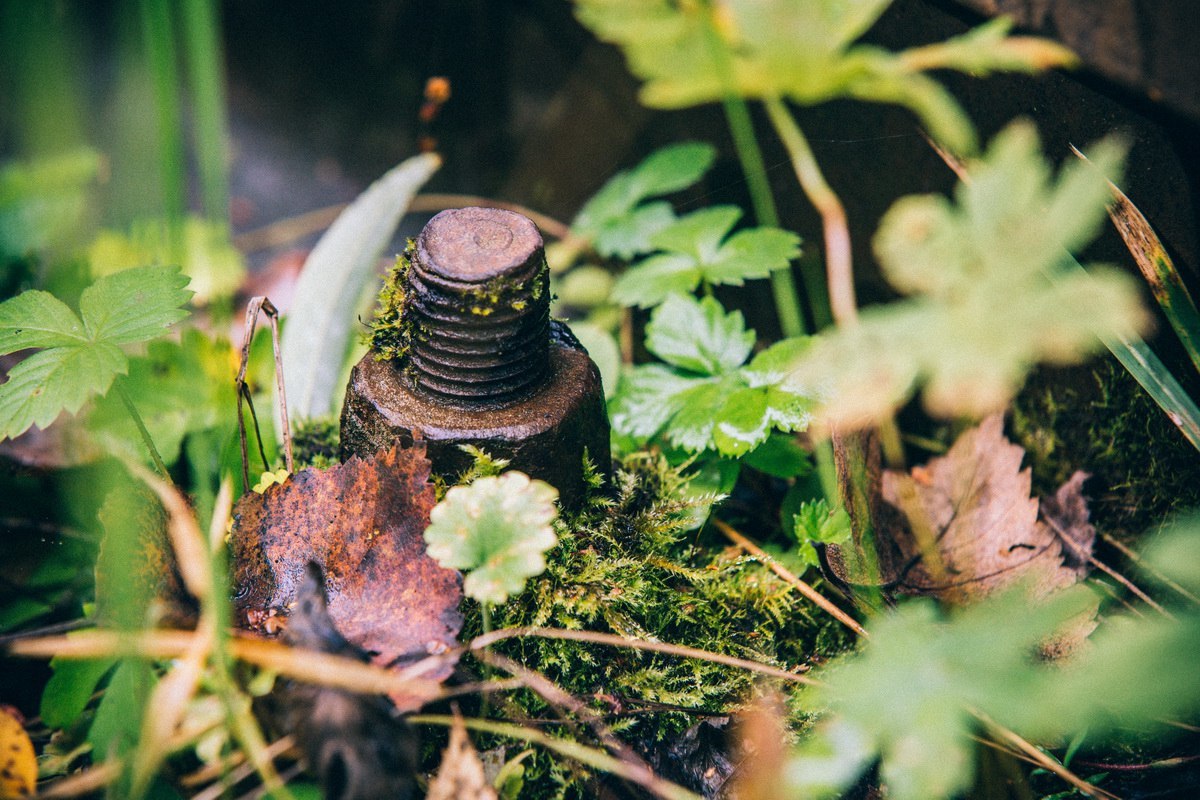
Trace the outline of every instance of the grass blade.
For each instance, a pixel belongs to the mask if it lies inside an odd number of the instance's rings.
[[[1200,371],[1200,313],[1167,252],[1146,218],[1132,202],[1116,185],[1108,181],[1113,200],[1108,209],[1109,216],[1133,257],[1156,299],[1185,348],[1194,366]],[[1077,148],[1072,148],[1075,155],[1086,161],[1086,157]]]
[[[282,336],[282,353],[290,416],[294,420],[317,417],[332,413],[342,388],[338,381],[351,336],[356,305],[366,283],[375,276],[376,263],[417,191],[441,164],[440,156],[430,153],[410,158],[377,180],[340,215],[309,255],[297,284],[294,301]]]

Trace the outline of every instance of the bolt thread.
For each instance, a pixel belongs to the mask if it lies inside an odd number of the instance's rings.
[[[549,284],[541,236],[532,222],[517,213],[496,209],[469,208],[444,211],[433,218],[421,233],[407,278],[405,314],[413,332],[405,359],[410,380],[420,392],[455,405],[496,407],[517,402],[534,393],[549,376]]]

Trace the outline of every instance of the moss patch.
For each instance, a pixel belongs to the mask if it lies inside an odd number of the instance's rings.
[[[416,249],[415,239],[409,238],[403,252],[397,256],[396,262],[386,276],[379,295],[377,310],[371,323],[367,341],[377,360],[400,359],[407,351],[413,336],[412,326],[406,318],[407,280]]]
[[[1079,468],[1093,475],[1085,487],[1098,529],[1128,542],[1183,509],[1200,507],[1200,456],[1162,411],[1127,372],[1110,357],[1082,368],[1038,370],[1015,402],[1012,425],[1014,437],[1027,450],[1037,492],[1049,494]]]
[[[765,567],[716,541],[700,540],[685,522],[691,504],[681,499],[684,478],[660,458],[643,453],[630,456],[616,474],[611,497],[597,492],[583,512],[558,524],[559,545],[547,555],[548,567],[521,595],[492,610],[493,627],[533,625],[620,633],[625,636],[681,644],[788,668],[808,662],[816,654],[826,657],[849,646],[848,636],[837,623],[813,614],[792,589]],[[601,645],[530,638],[499,642],[495,650],[536,671],[596,709],[622,738],[649,754],[661,751],[688,729],[713,715],[735,711],[765,681],[761,675],[708,662]],[[540,751],[527,766],[525,797],[595,797],[585,773]],[[491,715],[507,720],[534,720],[551,731],[563,730],[556,712],[533,693],[522,691],[492,699]],[[481,632],[479,609],[469,610],[464,640]],[[583,728],[570,735],[587,738]]]

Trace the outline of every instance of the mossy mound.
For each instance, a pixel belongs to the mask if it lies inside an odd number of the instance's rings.
[[[559,545],[549,553],[547,571],[531,581],[524,593],[492,611],[493,627],[541,626],[617,633],[631,638],[685,645],[790,669],[842,650],[851,644],[845,631],[806,604],[789,586],[758,562],[717,541],[704,541],[688,524],[689,503],[681,499],[684,479],[661,458],[641,453],[628,459],[615,475],[611,494],[595,493],[588,507],[575,517],[559,520]],[[768,680],[748,670],[628,648],[530,637],[503,641],[494,650],[541,674],[597,711],[621,738],[642,751],[652,763],[662,763],[658,756],[706,720],[737,710]],[[588,773],[539,751],[526,765],[526,783],[521,797],[594,797]],[[521,720],[575,737],[586,737],[583,727],[573,732],[541,698],[531,692],[520,691],[492,700],[491,715],[500,719]],[[469,610],[464,640],[481,632],[481,616]],[[667,771],[675,780],[689,781],[687,768]]]
[[[1110,357],[1087,366],[1068,369],[1041,369],[1033,375],[1013,406],[1012,429],[1015,440],[1028,450],[1027,463],[1032,467],[1036,492],[1048,495],[1077,469],[1093,475],[1084,488],[1098,529],[1128,544],[1181,510],[1200,508],[1200,456],[1165,414],[1120,364]]]

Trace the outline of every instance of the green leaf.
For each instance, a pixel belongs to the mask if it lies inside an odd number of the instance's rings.
[[[765,441],[771,428],[767,415],[767,400],[765,390],[756,388],[744,388],[730,394],[715,419],[712,440],[722,455],[735,456],[744,455]]]
[[[186,281],[175,268],[145,267],[102,278],[82,292],[81,303],[82,321],[69,308],[45,292],[29,291],[0,304],[0,340],[6,352],[27,347],[45,347],[14,366],[0,389],[0,438],[16,437],[33,425],[45,429],[63,410],[73,414],[92,396],[105,393],[117,375],[127,372],[129,361],[118,345],[141,341],[164,332],[170,324],[183,318],[188,313],[179,307],[191,296],[183,287]]]
[[[811,460],[807,451],[797,442],[795,437],[773,432],[764,442],[746,455],[742,460],[746,465],[760,472],[779,478],[786,479],[808,474],[812,469]]]
[[[64,411],[73,414],[92,396],[107,391],[116,375],[127,368],[126,356],[117,348],[105,342],[82,347],[59,347],[38,352],[18,364],[9,371],[7,381],[0,386],[0,438],[14,438],[34,425],[44,429]]]
[[[173,267],[149,266],[126,270],[101,278],[82,292],[80,300],[81,316],[91,339],[117,345],[144,341],[164,333],[173,324],[185,318],[188,313],[182,306],[191,298],[192,292],[186,289],[189,279]]]
[[[662,430],[670,418],[682,408],[684,394],[702,384],[711,382],[711,378],[683,375],[661,363],[636,367],[622,377],[616,397],[612,400],[610,416],[614,431],[641,440],[649,439]]]
[[[88,742],[92,745],[95,758],[105,760],[116,757],[121,757],[133,750],[137,743],[146,701],[155,683],[154,675],[148,663],[140,660],[129,659],[121,662],[114,672],[98,708],[88,735]]]
[[[431,513],[429,526],[424,535],[429,554],[440,566],[466,571],[463,587],[465,594],[483,603],[501,604],[509,597],[522,591],[528,578],[539,575],[546,567],[544,553],[558,542],[551,524],[556,516],[557,489],[541,481],[532,480],[523,473],[512,471],[496,477],[482,477],[467,486],[453,486]]]
[[[693,184],[711,167],[716,155],[715,148],[706,143],[686,142],[659,149],[631,170],[620,172],[607,182],[579,212],[572,224],[572,231],[575,235],[592,240],[594,246],[601,255],[626,259],[651,249],[650,236],[675,221],[675,215],[669,203],[659,202],[638,205],[648,198],[673,193]]]
[[[28,348],[40,348],[77,345],[88,341],[83,325],[72,310],[50,293],[39,290],[29,290],[0,304],[0,354],[5,354]]]
[[[731,390],[737,385],[735,381],[727,380],[700,382],[676,396],[673,400],[679,408],[670,418],[664,429],[664,435],[671,444],[692,452],[702,451],[713,444],[714,427],[718,414],[724,409]]]
[[[575,0],[579,20],[601,38],[622,47],[632,74],[645,81],[640,97],[646,105],[673,108],[720,101],[730,90],[746,98],[784,97],[808,105],[843,97],[904,105],[914,112],[938,140],[962,153],[973,145],[974,133],[964,113],[949,93],[924,73],[937,69],[956,69],[978,75],[996,71],[1031,71],[1076,63],[1066,48],[1032,38],[1007,38],[1005,27],[994,22],[955,40],[898,53],[854,43],[890,4],[889,0],[814,0],[807,2],[736,0],[720,4],[674,3],[669,0]]]
[[[414,196],[441,164],[440,156],[430,153],[410,158],[373,183],[333,223],[310,253],[296,286],[288,323],[282,334],[282,357],[289,413],[293,419],[315,418],[333,413],[343,393],[344,382],[339,382],[354,328],[355,313],[365,286],[375,278],[377,262]]]
[[[851,541],[852,532],[849,515],[843,507],[831,508],[825,498],[810,502],[801,503],[787,528],[790,535],[797,544],[797,553],[808,566],[818,566],[820,562],[813,542],[842,545]]]
[[[814,340],[810,337],[793,337],[779,341],[757,354],[745,368],[743,374],[751,386],[767,386],[777,384],[785,380],[796,361],[811,345]]]
[[[117,663],[117,659],[65,659],[55,657],[50,663],[53,673],[46,685],[41,698],[40,713],[44,723],[51,729],[62,729],[70,727],[82,714],[100,681]]]
[[[606,399],[615,395],[619,380],[621,364],[620,348],[612,334],[596,325],[587,322],[571,323],[570,328],[590,356],[600,372]]]
[[[922,383],[926,408],[938,417],[981,416],[1006,405],[1029,369],[1039,362],[1073,363],[1100,349],[1103,341],[1132,337],[1148,323],[1134,284],[1127,276],[1103,266],[1067,273],[1062,268],[1070,249],[1084,246],[1103,218],[1108,188],[1102,173],[1073,162],[1056,177],[1039,152],[1036,133],[1030,124],[1018,122],[996,136],[983,159],[968,168],[969,179],[957,188],[954,203],[938,196],[904,197],[885,214],[873,244],[886,277],[910,298],[863,311],[859,325],[820,336],[810,349],[797,355],[779,387],[822,396],[819,417],[826,427],[859,428],[892,413]],[[1123,147],[1110,141],[1098,149],[1105,170],[1114,170]]]
[[[743,363],[753,347],[755,336],[753,331],[746,330],[741,312],[725,312],[715,298],[707,297],[700,301],[680,295],[672,295],[655,310],[647,326],[646,348],[670,364],[702,375],[714,375],[735,369]]]
[[[654,248],[665,252],[651,257],[633,266],[617,281],[612,299],[622,305],[655,306],[671,294],[687,294],[701,283],[741,285],[746,279],[767,277],[773,270],[785,268],[799,253],[799,238],[788,232],[772,228],[759,228],[740,232],[726,240],[727,235],[742,214],[740,209],[730,206],[718,206],[689,214],[659,231],[650,240]]]

